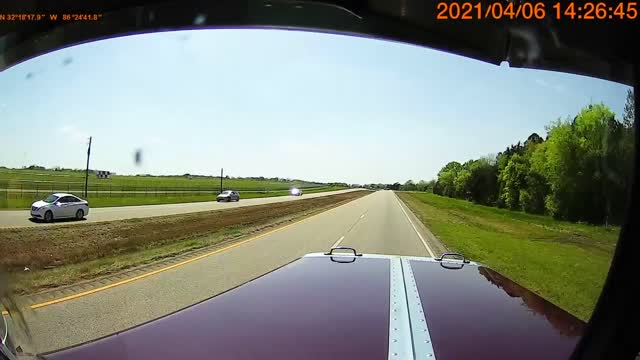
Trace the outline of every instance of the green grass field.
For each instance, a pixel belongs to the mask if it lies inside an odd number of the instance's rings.
[[[101,196],[99,192],[97,197],[90,192],[87,198],[92,208],[104,207],[146,205],[197,202],[214,201],[217,193],[203,194],[178,194],[174,196],[157,196],[141,193],[134,196],[129,195],[125,196]],[[28,209],[35,200],[44,198],[49,193],[41,193],[41,195],[36,197],[34,193],[29,196],[16,198],[12,197],[4,200],[0,198],[0,209]],[[241,199],[245,199],[266,197],[289,196],[289,190],[283,190],[279,191],[255,192],[240,192]],[[304,190],[304,194],[341,190],[344,187],[325,187]],[[76,193],[76,195],[83,197],[82,192]]]
[[[93,174],[89,174],[89,190],[108,190],[110,186],[115,190],[131,191],[135,189],[139,190],[148,187],[205,189],[217,189],[220,185],[219,177],[202,178],[196,177],[191,179],[181,176],[129,176],[115,175],[110,179],[99,179]],[[29,170],[0,168],[0,183],[5,185],[12,189],[35,189],[36,185],[43,189],[55,187],[78,189],[83,189],[85,179],[84,172],[43,170]],[[245,190],[286,190],[293,186],[304,188],[325,186],[322,184],[303,181],[280,181],[245,179],[223,179],[223,186],[228,189]]]
[[[450,250],[462,253],[472,260],[485,264],[586,321],[591,315],[607,275],[620,229],[616,227],[605,227],[557,221],[549,217],[529,214],[473,204],[469,202],[426,193],[398,192],[401,198],[421,220]]]

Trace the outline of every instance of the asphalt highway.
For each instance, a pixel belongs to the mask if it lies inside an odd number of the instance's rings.
[[[403,205],[392,191],[379,191],[233,247],[182,265],[133,281],[65,301],[29,310],[24,314],[31,333],[31,341],[22,347],[27,351],[46,352],[78,344],[111,334],[157,318],[213,296],[241,284],[288,263],[308,253],[325,251],[336,245],[355,247],[361,253],[372,253],[421,256],[432,256],[433,249],[438,249],[437,240],[432,238],[428,231],[423,231],[407,207]],[[241,204],[223,204],[234,206]]]
[[[301,196],[284,196],[244,199],[237,202],[232,202],[228,203],[224,202],[219,203],[215,201],[171,204],[95,208],[91,208],[85,220],[81,221],[70,221],[66,220],[50,223],[35,222],[31,219],[30,210],[4,210],[0,211],[0,228],[8,228],[38,226],[50,226],[60,224],[79,224],[89,222],[97,222],[149,217],[215,210],[230,208],[299,200],[336,194],[357,190],[359,189],[348,189],[344,190],[305,194]]]

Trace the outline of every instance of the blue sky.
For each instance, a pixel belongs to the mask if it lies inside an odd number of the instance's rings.
[[[621,117],[628,86],[606,81],[561,73],[496,66],[453,55],[409,45],[335,35],[273,30],[211,30],[149,34],[113,39],[68,48],[32,59],[0,73],[0,165],[15,167],[32,164],[84,168],[87,136],[93,135],[91,168],[123,173],[182,174],[216,174],[222,166],[230,176],[271,176],[354,183],[389,182],[434,178],[440,168],[450,160],[464,161],[499,151],[534,132],[544,136],[546,124],[560,117],[573,116],[589,102],[603,102]],[[133,162],[135,149],[142,149],[142,164]]]

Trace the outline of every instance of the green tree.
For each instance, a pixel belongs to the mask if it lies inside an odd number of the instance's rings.
[[[609,119],[607,126],[607,131],[605,139],[605,154],[602,164],[603,176],[604,174],[603,194],[605,201],[605,224],[610,222],[621,223],[624,219],[627,200],[630,196],[629,192],[632,178],[633,178],[633,166],[635,150],[634,137],[634,118],[635,114],[634,97],[633,90],[628,90],[622,121],[617,121],[613,119]]]
[[[544,138],[543,140],[537,133],[532,133],[527,139],[524,144],[525,151],[528,152],[530,151],[538,145],[544,142]]]
[[[504,171],[508,164],[512,156],[516,154],[524,154],[525,148],[519,141],[517,144],[507,147],[504,152],[498,153],[496,159],[496,163],[498,175],[497,187],[497,196],[496,205],[500,207],[510,207],[505,203],[505,199],[509,199],[513,197],[513,195],[519,196],[519,194],[515,194],[511,188],[512,194],[508,195],[504,194],[505,190],[506,192],[504,179],[500,176]]]
[[[546,176],[547,171],[546,154],[546,143],[542,142],[528,148],[527,155],[529,162],[529,171],[525,178],[526,184],[525,193],[520,196],[521,207],[525,212],[541,214],[547,212],[545,201],[549,195],[550,189],[549,182]]]
[[[435,180],[426,181],[422,180],[420,180],[416,185],[416,187],[417,191],[428,192],[433,192],[435,183]]]
[[[471,177],[471,172],[467,168],[469,164],[465,164],[466,166],[459,170],[456,175],[454,181],[455,195],[453,196],[460,198],[470,200],[469,187],[469,181]]]
[[[525,156],[515,152],[510,158],[504,169],[499,173],[499,180],[502,185],[502,189],[500,196],[503,203],[506,207],[513,210],[520,209],[520,191],[526,187],[526,177],[528,173],[529,164]]]
[[[548,183],[543,173],[537,170],[533,163],[536,152],[544,152],[544,140],[536,133],[532,133],[527,139],[524,144],[524,151],[523,155],[526,161],[527,169],[523,184],[521,184],[519,199],[520,207],[524,212],[541,214],[545,212],[545,198],[549,191]]]
[[[462,168],[461,163],[454,161],[447,164],[442,168],[438,174],[438,178],[437,182],[439,193],[440,194],[451,197],[455,197],[456,195],[455,179],[456,179],[458,173]]]
[[[414,182],[412,180],[408,180],[401,186],[401,190],[408,191],[414,191],[416,190],[416,186]]]
[[[470,175],[467,187],[469,194],[470,200],[480,204],[489,205],[494,205],[496,200],[498,189],[497,181],[498,177],[498,170],[495,158],[485,157],[478,160],[473,161],[469,166]]]
[[[627,92],[626,102],[625,103],[622,124],[627,128],[633,128],[633,125],[635,117],[635,110],[634,93],[632,89],[629,89]]]
[[[545,175],[552,191],[546,202],[547,211],[556,217],[574,221],[584,221],[595,223],[619,222],[624,212],[625,192],[629,180],[625,180],[626,165],[631,159],[626,156],[622,140],[625,128],[623,124],[615,119],[615,115],[603,104],[588,105],[571,121],[567,120],[554,123],[549,127],[549,137],[545,151]]]
[[[633,176],[634,138],[633,129],[635,112],[633,98],[633,92],[629,91],[622,120],[617,120],[614,113],[603,104],[592,104],[585,107],[572,119],[559,119],[546,126],[547,135],[545,140],[535,132],[524,141],[511,145],[494,157],[471,160],[464,163],[450,162],[441,169],[433,186],[433,193],[453,197],[463,198],[487,205],[494,205],[532,213],[547,213],[555,217],[572,221],[585,221],[593,223],[619,223],[623,220],[630,182]]]

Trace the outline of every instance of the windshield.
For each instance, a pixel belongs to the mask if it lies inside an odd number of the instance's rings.
[[[221,294],[231,296],[241,285],[277,270],[309,253],[323,254],[336,246],[354,247],[358,253],[433,258],[452,251],[488,268],[479,277],[488,292],[515,294],[509,286],[493,286],[495,279],[509,279],[540,298],[508,297],[532,313],[551,307],[585,322],[590,319],[606,278],[625,215],[634,153],[634,90],[626,85],[572,74],[494,65],[418,46],[343,35],[260,29],[174,31],[120,37],[72,46],[27,60],[0,73],[0,265],[11,277],[18,303],[37,307],[23,314],[30,333],[20,345],[41,354],[92,341],[171,314]],[[52,192],[73,194],[88,201],[36,211],[28,211],[34,201]],[[259,324],[260,293],[270,287],[255,285],[251,301],[234,301]],[[478,295],[480,285],[464,280],[470,265],[452,281],[468,287],[470,299]],[[33,143],[53,134],[61,140],[45,149]],[[554,329],[554,316],[544,316],[542,329]],[[332,303],[332,290],[326,289],[321,308]],[[340,269],[356,268],[364,261],[340,264]],[[281,321],[291,326],[302,312]],[[490,328],[490,323],[473,325],[482,332]],[[44,201],[52,204],[59,198],[51,194]],[[322,276],[335,276],[332,271],[318,270]],[[333,284],[353,284],[335,277]],[[335,306],[357,306],[347,301]]]
[[[56,202],[59,198],[59,197],[54,195],[50,195],[43,200],[43,201],[47,203],[52,203]]]

